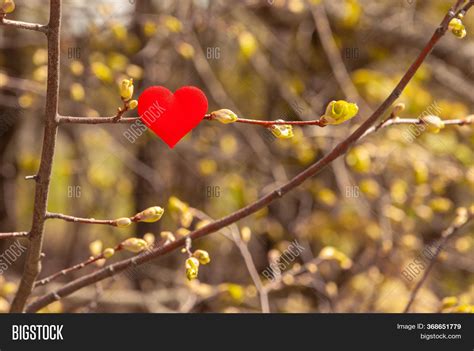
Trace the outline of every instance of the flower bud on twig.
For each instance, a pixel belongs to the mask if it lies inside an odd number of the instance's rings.
[[[228,109],[222,109],[213,112],[209,115],[211,115],[212,119],[218,120],[220,122],[226,124],[232,123],[238,120],[238,116],[232,111]]]
[[[133,83],[133,79],[131,77],[130,79],[126,79],[122,80],[120,87],[120,94],[123,100],[127,101],[131,99],[133,95],[134,89]]]
[[[124,217],[123,218],[119,218],[115,220],[116,226],[122,228],[128,227],[132,222],[130,218]]]
[[[325,114],[321,117],[321,121],[325,124],[332,125],[337,125],[342,123],[356,116],[359,110],[357,104],[348,102],[343,100],[336,101],[334,100],[329,103],[326,109]]]
[[[186,261],[185,265],[186,269],[186,275],[189,281],[197,278],[198,277],[199,261],[194,257],[189,257]]]
[[[161,219],[162,216],[164,212],[164,209],[158,206],[154,206],[154,207],[147,208],[147,209],[135,215],[134,217],[137,221],[151,223],[155,222]]]
[[[277,125],[273,125],[269,128],[273,135],[278,138],[283,139],[288,139],[293,137],[294,135],[292,125],[286,124],[279,124]],[[281,120],[277,120],[277,122],[282,122],[283,120],[279,119]]]
[[[120,244],[120,245],[124,250],[129,251],[134,253],[138,253],[144,250],[148,247],[148,243],[145,240],[133,237],[128,239],[127,239]]]
[[[204,250],[197,250],[193,253],[193,257],[197,258],[199,260],[200,264],[204,264],[203,265],[207,264],[211,261],[210,256],[208,252]]]
[[[7,14],[12,13],[15,9],[15,4],[13,0],[0,0],[2,3],[2,4],[0,8],[0,13]]]

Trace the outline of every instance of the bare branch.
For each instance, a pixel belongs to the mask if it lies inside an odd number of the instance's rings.
[[[41,257],[43,242],[44,228],[44,224],[47,206],[51,174],[56,142],[57,129],[58,125],[56,119],[58,112],[59,82],[60,42],[61,0],[50,0],[50,17],[47,34],[48,44],[48,72],[44,131],[42,152],[39,170],[37,174],[34,204],[33,220],[29,238],[30,240],[23,275],[17,292],[11,306],[11,312],[22,312],[29,296],[31,294],[35,280],[41,270]]]
[[[8,239],[22,237],[27,237],[29,234],[29,232],[7,232],[5,233],[0,233],[0,240],[3,239]]]
[[[6,18],[0,16],[0,25],[10,27],[35,31],[40,32],[47,34],[48,32],[48,26],[39,24],[26,22],[12,20],[4,19]]]

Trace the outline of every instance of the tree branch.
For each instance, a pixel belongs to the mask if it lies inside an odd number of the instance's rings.
[[[61,0],[50,0],[50,17],[47,34],[48,48],[48,72],[45,117],[45,123],[43,141],[41,160],[39,170],[37,174],[34,204],[34,209],[32,225],[30,232],[30,240],[23,275],[17,292],[10,309],[11,312],[22,312],[28,298],[32,291],[35,280],[41,270],[41,255],[43,243],[44,228],[44,224],[47,206],[51,174],[56,142],[57,129],[58,125],[56,119],[58,112],[59,80],[60,44]]]
[[[369,118],[350,135],[325,156],[305,170],[298,174],[288,182],[265,196],[233,213],[194,231],[187,236],[163,246],[155,248],[150,251],[132,258],[120,261],[70,282],[59,289],[38,298],[25,309],[29,312],[36,311],[56,300],[67,296],[84,287],[121,272],[135,265],[139,265],[161,256],[185,245],[186,238],[194,240],[210,234],[258,211],[300,185],[307,179],[315,175],[337,158],[346,153],[350,146],[366,133],[373,124],[390,108],[403,91],[434,47],[446,32],[450,21],[456,15],[454,6],[444,18],[426,45],[391,93],[387,98]]]

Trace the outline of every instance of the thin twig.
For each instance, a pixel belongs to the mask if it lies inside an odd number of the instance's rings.
[[[48,27],[49,26],[40,24],[24,22],[20,21],[12,20],[5,19],[4,17],[0,16],[0,25],[4,26],[17,28],[19,29],[23,29],[41,32],[47,34],[48,32]]]
[[[67,215],[58,213],[53,213],[47,212],[46,215],[46,219],[60,219],[65,221],[77,223],[92,224],[100,224],[113,226],[117,226],[117,224],[116,220],[99,220],[92,218],[84,218]]]
[[[4,233],[0,233],[0,240],[4,239],[8,239],[22,237],[27,237],[29,234],[29,232],[6,232]]]
[[[404,309],[403,313],[408,313],[419,291],[423,285],[426,281],[440,253],[444,248],[449,240],[462,228],[467,225],[470,221],[474,219],[474,211],[464,220],[457,219],[446,229],[442,232],[441,237],[436,250],[421,278],[417,283],[410,295],[409,301]]]
[[[105,258],[103,253],[99,254],[101,255],[92,256],[86,260],[75,265],[57,272],[52,274],[49,276],[35,282],[34,287],[43,286],[60,277],[63,277],[71,273],[82,269],[87,266],[100,260]],[[115,252],[122,250],[123,248],[120,244],[114,248]]]

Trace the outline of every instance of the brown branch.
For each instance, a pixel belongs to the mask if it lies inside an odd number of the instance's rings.
[[[5,233],[0,233],[0,240],[5,239],[15,238],[22,237],[26,237],[30,234],[27,232],[7,232]]]
[[[444,248],[450,239],[462,228],[467,225],[470,221],[474,219],[474,212],[471,212],[468,216],[466,213],[466,218],[458,218],[446,229],[442,232],[440,241],[436,250],[423,275],[414,288],[410,295],[409,301],[404,309],[403,313],[408,313],[419,291],[423,285],[426,281],[440,253]]]
[[[100,224],[113,226],[117,226],[116,221],[117,220],[99,220],[92,218],[84,218],[67,215],[58,213],[53,213],[47,212],[45,216],[46,219],[61,219],[65,221],[76,223],[93,224]]]
[[[0,25],[4,26],[17,28],[19,29],[23,29],[41,32],[47,34],[48,34],[48,25],[44,25],[33,23],[18,21],[5,19],[4,17],[0,16]]]
[[[156,248],[148,252],[129,259],[123,260],[70,282],[56,291],[40,297],[26,307],[27,312],[33,312],[84,287],[95,283],[125,270],[134,265],[139,265],[161,256],[185,245],[186,238],[197,239],[212,233],[256,212],[300,185],[307,179],[315,175],[337,158],[346,153],[350,146],[358,140],[393,104],[403,91],[434,47],[446,32],[450,21],[455,15],[453,7],[445,17],[419,55],[387,98],[369,118],[350,135],[325,156],[305,170],[298,174],[288,182],[265,196],[233,213],[194,231],[186,237]]]
[[[30,240],[22,278],[15,297],[10,308],[11,312],[22,312],[29,296],[32,291],[35,280],[41,270],[41,256],[43,243],[44,225],[47,206],[51,174],[56,142],[56,138],[58,125],[56,119],[58,112],[59,80],[60,44],[61,0],[50,0],[50,17],[47,34],[48,50],[48,70],[44,132],[41,159],[36,181],[33,218],[30,234]]]
[[[122,118],[117,121],[114,120],[115,116],[109,117],[83,117],[61,116],[59,118],[59,123],[88,124],[117,123],[134,123],[140,121],[139,117]],[[273,125],[285,125],[308,126],[316,126],[323,127],[326,125],[318,119],[317,120],[295,121],[283,121],[277,120],[273,121],[259,120],[243,118],[238,118],[234,123],[240,123],[258,125],[265,127],[269,127]],[[387,127],[391,125],[412,124],[420,124],[424,123],[420,119],[412,118],[398,118],[384,125],[383,127]],[[445,125],[455,125],[462,126],[474,123],[473,119],[453,119],[451,120],[443,120]],[[205,115],[205,120],[214,120],[209,113]]]

